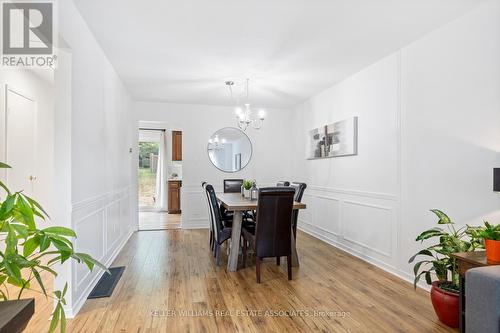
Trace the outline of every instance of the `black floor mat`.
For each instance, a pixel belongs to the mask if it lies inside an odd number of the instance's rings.
[[[107,297],[111,296],[111,295],[123,272],[126,266],[120,266],[118,267],[114,267],[108,268],[112,275],[105,273],[100,279],[88,297],[88,299]]]

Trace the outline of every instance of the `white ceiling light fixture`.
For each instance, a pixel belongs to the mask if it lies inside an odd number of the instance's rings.
[[[244,131],[250,126],[253,128],[258,130],[262,127],[265,117],[265,112],[262,108],[258,112],[256,116],[251,108],[251,104],[249,98],[249,80],[247,77],[245,84],[245,101],[242,107],[238,98],[236,101],[236,107],[235,112],[237,120],[237,124],[240,129]],[[228,86],[231,95],[231,99],[234,99],[233,94],[232,87],[235,83],[232,81],[227,81],[224,83]]]
[[[225,143],[226,143],[226,139],[222,138],[223,139],[219,139],[219,136],[217,135],[212,139],[211,137],[208,141],[209,145],[208,146],[208,150],[220,150],[224,149]]]

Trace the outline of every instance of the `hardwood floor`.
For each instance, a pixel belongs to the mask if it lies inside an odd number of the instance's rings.
[[[165,212],[139,212],[139,230],[162,230],[179,229],[181,224],[181,214],[169,214]]]
[[[297,243],[301,266],[293,269],[293,281],[287,281],[286,265],[277,266],[274,258],[265,260],[262,265],[262,282],[259,286],[255,281],[255,266],[251,266],[233,273],[226,272],[224,260],[220,267],[216,267],[208,249],[208,230],[170,230],[138,232],[134,234],[116,260],[113,265],[125,265],[126,269],[111,298],[88,300],[76,318],[68,321],[68,332],[324,332],[454,332],[437,321],[427,292],[420,290],[414,291],[412,285],[344,252],[303,233],[299,233]],[[49,305],[43,298],[37,297],[35,314],[26,331],[39,333],[47,330]]]

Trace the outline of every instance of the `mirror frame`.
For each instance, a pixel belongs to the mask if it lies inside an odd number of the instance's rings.
[[[253,145],[251,140],[247,134],[245,132],[238,128],[234,127],[223,127],[213,132],[209,139],[211,138],[217,133],[222,130],[229,129],[236,130],[242,133],[248,140],[250,144],[250,154],[249,159],[247,164],[240,169],[235,171],[229,171],[221,169],[216,165],[215,164],[210,157],[209,150],[209,143],[207,143],[206,150],[208,159],[213,166],[220,171],[227,173],[234,173],[239,172],[246,168],[250,163],[253,156]]]

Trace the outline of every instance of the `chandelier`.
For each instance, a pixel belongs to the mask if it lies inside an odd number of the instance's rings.
[[[244,96],[245,102],[241,105],[238,97],[236,101],[236,107],[235,112],[237,120],[237,124],[240,129],[244,131],[250,126],[253,128],[258,130],[262,127],[265,117],[265,111],[261,108],[256,116],[253,109],[252,111],[251,105],[249,99],[249,79],[247,78],[245,83],[245,87]],[[234,101],[232,87],[235,83],[232,81],[226,81],[225,83],[228,87],[230,91],[231,97]]]

